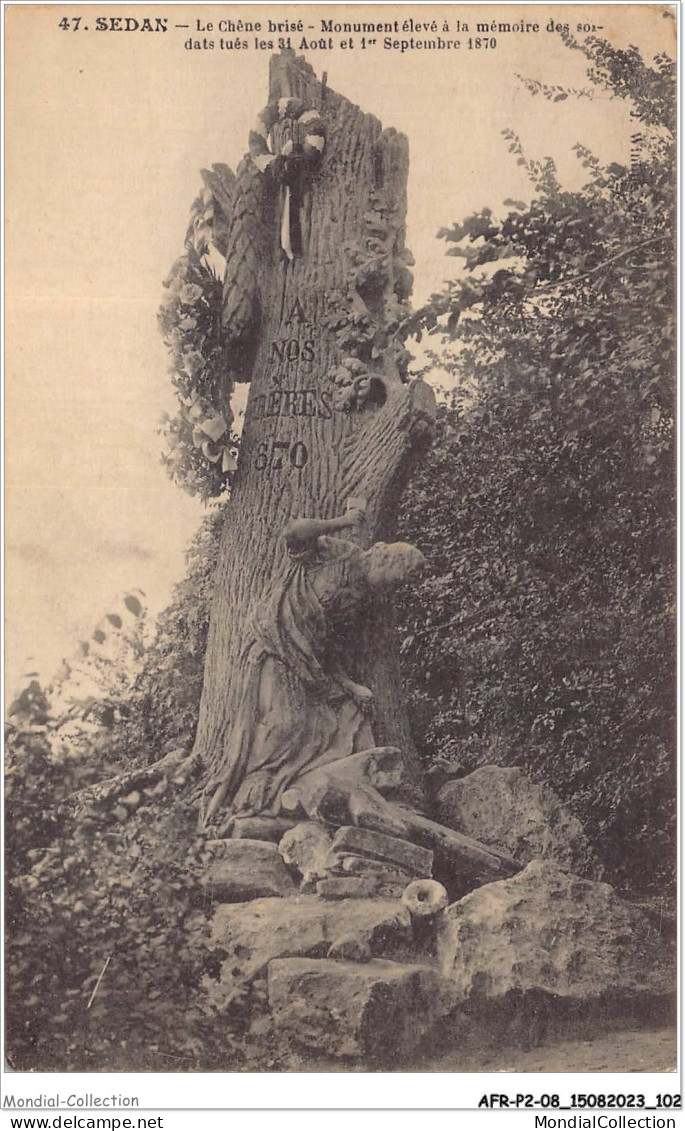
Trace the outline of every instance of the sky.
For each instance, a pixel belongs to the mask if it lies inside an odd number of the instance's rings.
[[[199,170],[221,160],[235,169],[246,150],[249,127],[267,99],[268,51],[256,51],[248,34],[248,50],[186,50],[187,38],[203,39],[195,21],[302,19],[318,29],[320,19],[382,21],[411,18],[475,24],[476,19],[538,22],[539,34],[497,34],[497,49],[467,50],[468,34],[440,33],[463,44],[454,52],[342,49],[337,35],[333,49],[302,52],[318,73],[328,71],[328,85],[410,138],[408,245],[416,256],[414,300],[417,305],[460,267],[436,238],[437,230],[486,205],[501,214],[505,198],[529,199],[531,187],[500,133],[513,128],[530,156],[555,158],[564,187],[579,188],[584,175],[571,147],[581,141],[605,161],[627,161],[632,125],[625,104],[601,92],[592,100],[551,102],[530,95],[518,75],[571,87],[588,86],[582,57],[545,30],[548,21],[595,24],[617,47],[636,42],[645,56],[674,49],[674,26],[658,5],[481,5],[320,5],[64,6],[12,5],[6,15],[6,665],[8,692],[30,666],[47,679],[126,590],[142,589],[152,614],[163,608],[183,570],[184,551],[205,510],[170,482],[160,461],[159,418],[174,407],[167,357],[155,323],[162,281],[182,249],[189,208],[201,185]],[[191,26],[157,34],[94,31],[95,17],[156,15],[163,11],[172,22]]]

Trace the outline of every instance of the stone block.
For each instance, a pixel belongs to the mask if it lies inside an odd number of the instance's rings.
[[[261,898],[291,895],[296,889],[275,844],[260,840],[211,840],[207,845],[212,851],[213,858],[208,867],[203,882],[214,902],[239,903]]]
[[[462,778],[450,781],[441,788],[437,797],[438,819],[444,824],[468,836],[475,837],[486,846],[511,855],[525,864],[534,859],[550,859],[576,873],[585,873],[593,864],[593,856],[581,825],[549,788],[534,782],[518,767],[503,767],[487,765]]]
[[[483,886],[447,908],[438,919],[437,954],[443,974],[452,980],[462,1001],[502,1000],[507,995],[541,994],[583,1002],[612,1001],[633,997],[655,998],[674,992],[674,973],[669,948],[643,911],[622,900],[608,884],[583,880],[550,861],[533,861],[517,876]]]
[[[210,946],[227,952],[220,976],[221,986],[216,988],[215,1000],[221,998],[226,1006],[241,996],[245,985],[264,972],[271,959],[289,956],[325,957],[332,946],[345,935],[354,934],[367,943],[373,955],[393,954],[403,947],[411,946],[412,936],[410,913],[396,901],[378,899],[348,899],[332,902],[321,900],[315,895],[299,895],[283,898],[260,899],[241,904],[225,904],[216,908],[210,921]]]
[[[433,852],[411,842],[367,829],[350,826],[344,826],[337,831],[333,840],[332,850],[341,854],[354,854],[392,863],[416,876],[432,876]]]
[[[268,1000],[276,1033],[298,1052],[371,1065],[399,1067],[419,1053],[426,1053],[439,1039],[439,1024],[451,1010],[453,1003],[452,989],[433,968],[376,959],[365,963],[304,959],[278,959],[268,965]]]

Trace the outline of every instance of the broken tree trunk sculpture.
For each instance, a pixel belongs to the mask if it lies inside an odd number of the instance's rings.
[[[226,189],[230,194],[223,321],[228,365],[240,379],[251,381],[239,458],[220,551],[195,752],[203,768],[206,807],[230,809],[236,777],[235,726],[245,699],[245,649],[249,649],[253,612],[264,596],[286,580],[293,563],[282,535],[289,519],[334,519],[344,514],[351,500],[361,500],[362,513],[346,535],[361,551],[392,532],[397,499],[412,463],[429,438],[434,411],[433,393],[422,381],[406,381],[403,350],[394,335],[405,310],[411,282],[404,240],[408,159],[406,139],[325,87],[304,61],[285,54],[271,59],[270,100],[250,138],[250,152]],[[403,751],[407,797],[420,804],[421,782],[400,686],[390,601],[380,588],[340,662],[352,682],[371,689],[374,699],[368,714],[358,707],[359,742],[391,744]]]
[[[206,189],[196,204],[185,256],[172,280],[181,306],[200,292],[197,311],[162,325],[177,356],[176,382],[195,448],[214,466],[223,453],[234,381],[251,382],[238,460],[219,551],[198,727],[192,757],[203,826],[211,836],[240,835],[239,824],[308,820],[413,841],[432,859],[434,850],[465,876],[497,878],[515,871],[517,863],[416,814],[423,804],[422,782],[402,694],[392,620],[392,589],[425,565],[421,552],[408,544],[381,542],[393,533],[398,499],[411,469],[431,439],[435,412],[434,394],[424,382],[407,378],[407,355],[398,337],[411,289],[410,256],[404,245],[408,156],[406,140],[319,83],[309,65],[287,52],[271,60],[269,101],[249,136],[249,152],[234,175],[221,164],[204,173]],[[204,348],[189,350],[181,335],[204,319],[201,279],[213,288],[206,257],[213,247],[225,258],[220,335],[217,318],[204,325]],[[230,468],[229,447],[224,447],[222,467]]]

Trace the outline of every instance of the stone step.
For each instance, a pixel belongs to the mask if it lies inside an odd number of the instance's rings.
[[[453,989],[434,968],[379,959],[361,963],[307,958],[274,959],[268,967],[268,1000],[276,1033],[296,1052],[349,1061],[361,1061],[370,1065],[395,1066],[407,1061],[419,1050],[423,1053],[434,1047],[440,1047],[440,1023],[453,1008]]]
[[[314,895],[297,895],[284,898],[266,898],[240,904],[224,904],[217,907],[210,920],[211,935],[209,945],[226,951],[227,957],[222,966],[218,996],[227,1005],[244,992],[244,987],[262,974],[272,959],[298,956],[325,957],[338,940],[352,935],[375,956],[393,954],[412,945],[413,938],[409,911],[396,900],[378,898],[325,901]]]
[[[240,903],[261,898],[292,895],[296,889],[275,844],[260,840],[228,839],[208,841],[207,846],[213,856],[203,879],[203,885],[215,903]]]

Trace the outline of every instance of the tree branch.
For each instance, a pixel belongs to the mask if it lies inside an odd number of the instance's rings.
[[[548,284],[535,288],[532,294],[536,294],[542,291],[557,289],[571,283],[580,281],[602,270],[618,260],[649,245],[669,239],[669,236],[662,236],[650,239],[639,244],[631,246],[627,248],[589,270],[581,274],[570,276],[557,282]]]

